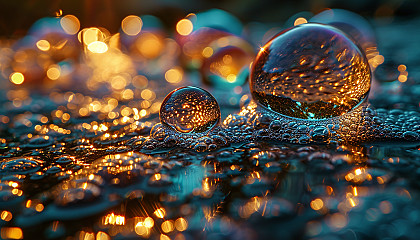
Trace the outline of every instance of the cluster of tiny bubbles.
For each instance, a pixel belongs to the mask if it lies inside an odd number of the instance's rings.
[[[341,31],[331,26],[311,23],[299,25],[281,32],[271,40],[261,49],[252,66],[250,80],[250,88],[254,99],[260,104],[266,108],[286,116],[304,119],[323,119],[335,117],[345,114],[364,102],[370,89],[371,73],[367,59],[357,46]]]
[[[209,44],[209,46],[203,49],[203,55],[204,59],[200,70],[202,77],[204,83],[208,85],[221,90],[226,89],[230,90],[237,86],[240,86],[246,83],[249,76],[249,66],[255,56],[254,49],[248,42],[241,38],[236,36],[228,36],[216,40]]]
[[[338,117],[316,120],[311,120],[289,117],[272,111],[252,101],[248,105],[244,106],[238,114],[231,114],[224,120],[222,126],[226,131],[233,136],[229,138],[233,144],[235,141],[268,141],[273,140],[292,143],[303,144],[317,143],[339,144],[377,142],[391,142],[395,141],[408,144],[420,141],[420,126],[418,123],[420,119],[420,115],[418,112],[410,111],[393,110],[389,111],[382,109],[375,110],[372,106],[365,102],[360,105],[348,113]]]

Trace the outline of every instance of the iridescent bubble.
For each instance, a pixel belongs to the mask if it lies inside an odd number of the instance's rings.
[[[251,70],[250,86],[253,97],[263,106],[281,114],[292,117],[306,119],[324,119],[339,116],[348,112],[353,109],[365,100],[370,89],[371,77],[370,69],[366,58],[359,48],[341,31],[331,26],[311,23],[312,24],[302,24],[284,31],[279,34],[267,43],[260,51],[255,60]]]
[[[251,45],[241,38],[234,36],[227,37],[223,37],[215,41],[203,49],[202,54],[204,58],[201,69],[201,72],[204,83],[217,88],[226,89],[226,88],[230,89],[236,86],[243,85],[247,80],[249,73],[248,69],[250,64],[255,56],[254,51]]]
[[[167,95],[161,106],[160,113],[160,119],[162,123],[181,133],[200,133],[208,131],[215,127],[220,120],[220,110],[217,101],[209,92],[197,87],[187,86],[189,87],[183,87],[176,89]]]

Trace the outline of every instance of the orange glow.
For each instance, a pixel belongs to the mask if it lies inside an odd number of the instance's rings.
[[[24,75],[22,73],[18,72],[15,72],[10,75],[10,81],[14,84],[18,85],[23,83],[24,81]]]
[[[179,231],[181,232],[186,230],[188,227],[188,221],[185,219],[181,217],[182,218],[178,218],[175,222],[175,228]]]
[[[3,211],[0,216],[2,220],[6,221],[10,221],[13,217],[11,212],[7,211]]]
[[[121,26],[122,29],[127,35],[134,36],[140,33],[143,23],[140,17],[133,15],[129,15],[123,19]]]
[[[164,218],[166,214],[166,212],[164,208],[158,208],[160,209],[156,209],[154,212],[155,216],[159,218]]]
[[[167,82],[172,83],[178,83],[182,80],[183,74],[182,69],[178,67],[174,67],[176,68],[169,69],[165,74],[165,78]]]
[[[51,46],[49,42],[46,40],[42,40],[44,39],[40,40],[36,43],[37,48],[41,50],[42,51],[47,51],[49,50]]]
[[[203,57],[208,58],[212,56],[214,51],[211,47],[205,47],[202,52]]]
[[[162,52],[164,45],[161,38],[160,38],[156,35],[152,33],[144,33],[140,35],[136,41],[135,45],[140,54],[149,59],[152,59],[158,57],[161,52]]]
[[[121,215],[117,215],[113,213],[112,213],[105,215],[103,222],[104,225],[125,225],[125,216]]]
[[[316,211],[321,209],[325,206],[324,205],[323,201],[319,198],[316,198],[318,199],[313,199],[315,200],[311,201],[310,205],[312,209],[316,210]]]
[[[36,205],[35,208],[36,211],[41,212],[45,209],[44,208],[43,204],[40,203]]]
[[[48,78],[52,80],[56,80],[60,77],[61,73],[61,69],[60,66],[56,65],[52,65],[47,71],[47,73],[46,73]]]
[[[92,42],[87,46],[88,50],[92,52],[93,53],[104,53],[108,51],[108,47],[106,43],[99,41],[95,41],[93,42]]]
[[[67,15],[62,18],[61,18],[60,22],[61,26],[66,33],[72,35],[76,34],[79,31],[80,27],[80,22],[77,17],[76,17],[73,15]]]
[[[182,19],[177,23],[176,28],[177,31],[180,35],[185,36],[189,35],[192,31],[193,29],[193,25],[191,21],[187,19]]]
[[[168,220],[164,222],[163,222],[161,226],[162,231],[166,233],[172,232],[174,229],[174,225],[172,220]]]
[[[398,67],[398,71],[402,72],[406,71],[406,66],[404,65],[399,65]]]
[[[21,229],[17,227],[3,227],[2,229],[1,227],[1,232],[0,234],[2,239],[23,239],[23,233]]]
[[[294,22],[294,26],[296,26],[302,24],[307,23],[307,20],[305,18],[301,17],[297,18]]]
[[[112,238],[106,233],[101,231],[97,233],[96,238],[98,240],[109,240]]]

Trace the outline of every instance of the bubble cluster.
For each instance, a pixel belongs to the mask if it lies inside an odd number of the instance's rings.
[[[318,24],[302,24],[282,32],[262,47],[254,62],[251,72],[250,86],[253,97],[262,105],[274,111],[287,116],[305,119],[324,119],[339,116],[348,112],[365,100],[370,89],[371,73],[366,58],[357,46],[343,33],[334,27]]]
[[[167,95],[161,106],[160,113],[160,119],[162,123],[181,133],[200,133],[208,131],[215,127],[220,120],[220,110],[216,99],[209,93],[201,88],[188,86],[189,87],[183,87],[176,89]]]

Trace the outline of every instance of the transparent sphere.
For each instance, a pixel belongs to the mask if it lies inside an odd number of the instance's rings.
[[[235,36],[221,38],[215,41],[202,51],[203,58],[203,62],[200,70],[202,77],[204,83],[213,87],[221,89],[231,89],[237,86],[243,85],[247,80],[249,73],[248,69],[255,56],[255,54],[252,46],[244,40]]]
[[[253,98],[262,105],[281,114],[297,118],[308,119],[321,119],[335,117],[348,112],[366,99],[370,88],[371,78],[371,72],[366,58],[359,48],[343,32],[331,26],[312,23],[308,24],[302,24],[284,31],[277,35],[262,48],[258,54],[251,69],[250,86]]]
[[[160,110],[160,119],[162,123],[172,128],[181,133],[200,133],[208,131],[214,128],[220,120],[220,109],[216,100],[209,92],[197,87],[188,86],[176,89],[167,95],[162,104]]]

